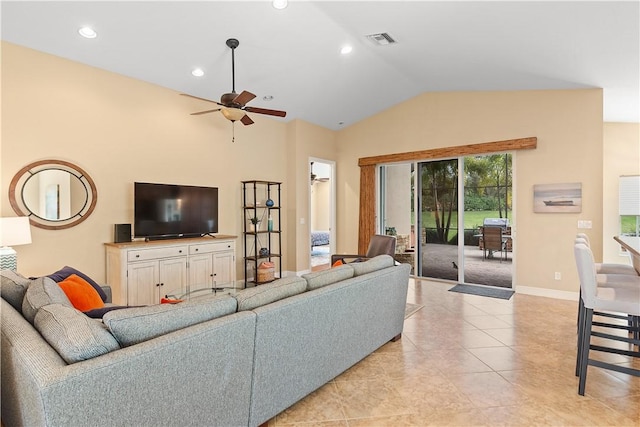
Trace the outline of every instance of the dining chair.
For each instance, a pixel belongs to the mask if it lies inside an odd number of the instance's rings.
[[[597,263],[593,263],[596,267],[596,282],[598,287],[609,288],[640,288],[640,277],[636,274],[611,274],[597,273]],[[618,319],[627,321],[628,325],[632,327],[640,322],[639,318],[628,314],[621,314],[603,311],[595,311],[593,315],[614,319]],[[576,237],[575,244],[581,243],[586,245],[590,250],[589,242],[582,237]],[[578,326],[581,322],[582,304],[582,300],[579,298],[578,321]],[[637,339],[640,339],[640,331],[633,330],[629,333]],[[576,375],[578,375],[578,361],[576,367]],[[583,291],[580,288],[580,297]],[[615,269],[610,271],[616,271]]]
[[[505,254],[505,259],[506,261],[505,243],[503,239],[502,232],[502,228],[494,226],[484,226],[482,234],[483,236],[483,242],[484,246],[483,251],[483,260],[487,258],[487,252],[490,258],[494,251],[500,251],[500,262],[502,262],[502,257],[503,251]]]
[[[640,358],[640,352],[637,348],[640,344],[637,333],[640,329],[637,319],[640,315],[640,286],[616,287],[598,286],[596,268],[591,250],[585,243],[579,242],[574,245],[574,254],[580,282],[580,291],[577,363],[576,374],[579,378],[578,394],[584,396],[586,385],[587,371],[589,365],[640,377],[640,369],[633,368],[590,358],[590,352],[594,351],[622,355],[636,358]],[[599,312],[615,312],[633,316],[635,320],[631,325],[606,323],[593,320],[595,310]],[[626,343],[637,347],[635,351],[604,345],[613,341]],[[617,330],[624,330],[635,333],[631,337],[613,334]],[[601,341],[596,344],[592,344],[592,337],[597,337]],[[604,332],[601,328],[607,328]],[[594,330],[595,325],[598,329]]]
[[[637,276],[638,274],[632,265],[623,264],[615,263],[596,263],[596,272],[600,274],[624,274],[628,275]],[[578,233],[576,237],[584,240],[587,246],[590,247],[590,240],[587,234],[583,233]]]

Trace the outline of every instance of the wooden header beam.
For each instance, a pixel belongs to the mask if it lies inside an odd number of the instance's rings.
[[[537,137],[529,137],[525,138],[515,139],[466,145],[448,147],[417,151],[359,158],[358,166],[368,166],[388,163],[392,163],[424,160],[486,154],[496,152],[501,152],[526,149],[533,149],[537,148]]]

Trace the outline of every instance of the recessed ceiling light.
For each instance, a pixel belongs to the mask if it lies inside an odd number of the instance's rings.
[[[344,55],[351,53],[353,49],[352,46],[348,45],[346,45],[341,48],[340,53]]]
[[[192,70],[191,74],[196,77],[201,77],[205,74],[203,70],[200,68],[196,68]]]
[[[92,39],[97,37],[97,33],[91,28],[86,26],[81,28],[78,31],[80,35],[86,38]]]
[[[277,9],[280,10],[281,10],[287,7],[288,5],[288,1],[286,0],[273,0],[272,2],[272,6]]]
[[[274,99],[275,98],[271,95],[265,95],[264,97],[263,95],[263,100],[266,101],[270,101]]]

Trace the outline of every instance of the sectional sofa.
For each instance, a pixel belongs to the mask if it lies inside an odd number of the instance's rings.
[[[405,264],[396,265],[391,257],[385,255],[360,263],[347,265],[298,277],[289,277],[230,295],[209,295],[176,304],[109,310],[100,321],[89,317],[72,307],[58,291],[56,283],[46,278],[30,280],[2,272],[2,369],[1,376],[2,420],[5,426],[183,425],[214,426],[259,426],[349,368],[387,342],[399,337],[402,331],[410,266]]]

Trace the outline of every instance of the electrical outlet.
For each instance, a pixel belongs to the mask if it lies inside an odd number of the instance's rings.
[[[555,280],[561,280],[561,272],[555,272],[554,276]]]

